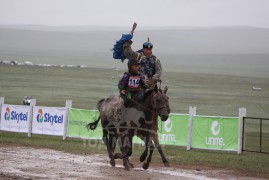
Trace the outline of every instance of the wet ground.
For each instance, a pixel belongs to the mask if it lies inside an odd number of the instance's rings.
[[[142,163],[131,160],[135,165],[136,167],[130,171],[126,171],[122,165],[122,161],[120,160],[116,161],[116,167],[112,167],[108,162],[108,157],[102,154],[88,155],[76,155],[48,149],[38,149],[27,147],[15,147],[9,146],[5,147],[3,145],[0,149],[0,179],[68,179],[106,179],[110,180],[133,179],[148,179],[152,180],[159,179],[167,179],[171,180],[178,179],[191,179],[189,180],[198,179],[258,179],[235,175],[232,171],[223,170],[201,169],[182,169],[172,165],[168,169],[161,164],[151,164],[148,170],[142,170]]]

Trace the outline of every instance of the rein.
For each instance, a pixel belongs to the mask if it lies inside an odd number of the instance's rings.
[[[130,99],[131,101],[145,109],[153,113],[153,115],[158,115],[158,113],[155,109],[155,111],[145,106],[140,103],[139,103],[136,101],[132,99]],[[163,106],[158,109],[162,109],[166,107],[164,106]],[[153,97],[152,97],[151,102],[152,105],[152,101]],[[150,95],[152,96],[154,95]]]
[[[153,113],[154,114],[159,114],[157,112],[152,110],[153,109],[148,108],[140,103],[139,103],[136,101],[132,99],[130,99],[131,101],[145,109]]]
[[[145,109],[153,113],[158,114],[156,111],[154,111],[151,109],[136,101],[132,99],[130,99],[131,101]]]

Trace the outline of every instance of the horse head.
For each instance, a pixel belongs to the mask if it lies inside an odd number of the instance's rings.
[[[148,97],[150,97],[148,103],[148,108],[149,106],[152,110],[153,111],[159,115],[162,121],[166,121],[168,118],[170,111],[169,101],[169,97],[167,95],[168,87],[166,86],[164,90],[159,89],[157,85],[155,85],[154,88],[149,90],[145,93],[144,98],[145,99]]]

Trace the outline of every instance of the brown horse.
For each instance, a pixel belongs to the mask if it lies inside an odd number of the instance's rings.
[[[87,125],[87,128],[93,130],[96,128],[99,121],[101,119],[103,130],[103,140],[107,148],[108,154],[111,160],[110,164],[115,167],[115,158],[123,158],[123,164],[126,169],[133,167],[128,158],[132,153],[132,139],[135,134],[142,139],[145,143],[145,150],[140,159],[142,163],[146,159],[149,146],[150,148],[150,154],[147,159],[143,166],[144,170],[148,168],[154,148],[152,141],[153,138],[155,144],[159,151],[166,166],[169,164],[164,155],[158,142],[157,125],[158,127],[157,116],[159,115],[162,121],[167,120],[170,110],[168,101],[168,97],[166,94],[167,88],[163,91],[159,89],[156,85],[155,88],[151,90],[144,92],[125,109],[124,107],[119,108],[122,103],[120,96],[111,96],[105,99],[100,100],[97,105],[100,115],[97,120]],[[122,154],[117,153],[113,155],[116,145],[117,141],[119,141],[120,146]]]

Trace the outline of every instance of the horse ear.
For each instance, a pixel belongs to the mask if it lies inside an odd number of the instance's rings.
[[[167,93],[168,89],[167,85],[166,87],[165,85],[164,91],[165,95]]]

